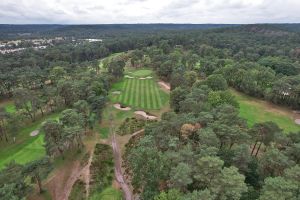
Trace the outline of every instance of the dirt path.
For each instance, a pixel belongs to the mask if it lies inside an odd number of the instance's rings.
[[[67,200],[71,192],[72,188],[72,187],[76,181],[79,177],[82,169],[79,161],[76,161],[69,163],[67,167],[65,166],[57,170],[57,171],[53,177],[46,183],[46,187],[54,200]]]
[[[90,156],[87,164],[82,171],[82,176],[84,181],[86,185],[86,199],[88,199],[89,195],[90,187],[90,183],[91,177],[90,172],[90,168],[93,158],[93,150],[90,154]]]
[[[126,200],[131,200],[134,198],[132,198],[133,196],[131,191],[128,185],[124,180],[123,175],[121,168],[121,156],[120,149],[116,141],[116,137],[114,132],[112,139],[112,145],[114,157],[115,163],[115,175],[116,179],[120,185],[124,193],[125,197]]]

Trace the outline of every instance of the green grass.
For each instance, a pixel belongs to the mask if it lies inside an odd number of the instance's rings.
[[[238,101],[240,108],[240,116],[245,119],[246,119],[249,126],[253,126],[256,123],[270,121],[275,122],[279,127],[283,129],[285,133],[293,132],[297,132],[300,131],[300,125],[295,124],[294,119],[293,121],[292,111],[272,105],[269,103],[265,101],[259,100],[237,92],[232,90],[232,94],[235,96],[237,101]]]
[[[14,103],[11,101],[6,101],[8,102],[0,103],[0,108],[4,108],[6,112],[11,113],[15,113],[16,111],[16,109]]]
[[[17,136],[16,143],[1,141],[0,144],[0,169],[2,169],[5,165],[14,160],[18,163],[24,164],[42,157],[45,155],[44,140],[44,135],[42,131],[37,137],[31,137],[30,134],[31,132],[40,128],[43,121],[47,119],[56,119],[59,114],[55,113],[57,114],[52,114],[45,117],[23,128]]]
[[[142,70],[133,71],[131,75],[135,76],[136,77],[144,77],[152,75],[152,70],[146,69],[140,69]]]
[[[91,200],[122,200],[122,195],[121,191],[115,189],[111,187],[109,187],[107,188],[100,193],[95,193],[88,199]]]
[[[125,106],[129,106],[135,109],[157,110],[165,106],[169,99],[169,95],[160,89],[154,78],[150,79],[140,79],[136,77],[134,78],[127,78],[125,77],[122,81],[117,83],[113,85],[112,91],[121,91],[121,94],[111,94],[111,98],[112,102],[116,103],[120,103]],[[143,72],[147,71],[148,74],[150,70],[139,70],[129,75],[132,76],[137,72],[140,74]]]

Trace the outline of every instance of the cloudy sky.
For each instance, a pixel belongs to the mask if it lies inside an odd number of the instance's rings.
[[[289,22],[293,23],[300,22],[300,0],[0,0],[0,24],[17,23],[17,24],[32,23],[44,23],[75,24],[92,24],[115,23],[274,23]]]

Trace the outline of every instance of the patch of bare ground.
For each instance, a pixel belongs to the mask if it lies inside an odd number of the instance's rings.
[[[158,83],[161,87],[163,89],[169,92],[171,88],[169,83],[163,81],[159,81]]]

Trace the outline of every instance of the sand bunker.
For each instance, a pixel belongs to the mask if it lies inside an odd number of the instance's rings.
[[[145,80],[147,78],[138,78],[141,80]]]
[[[127,75],[125,75],[125,78],[128,78],[133,79],[134,77]]]
[[[147,75],[146,79],[152,79],[154,77],[148,76]]]
[[[295,122],[296,124],[300,125],[300,119],[296,119]]]
[[[121,93],[121,91],[113,91],[112,94],[116,95],[120,95]]]
[[[132,109],[129,107],[124,107],[120,105],[122,104],[117,104],[119,103],[115,104],[114,105],[115,108],[123,111],[128,111]]]
[[[170,91],[170,85],[162,81],[159,81],[158,84],[165,89]]]
[[[137,115],[140,115],[147,119],[152,120],[158,119],[157,118],[157,117],[152,115],[148,115],[146,112],[142,111],[137,111],[133,112]]]
[[[32,136],[33,137],[38,135],[39,134],[39,130],[34,130],[36,131],[32,131],[30,134],[30,136]]]

